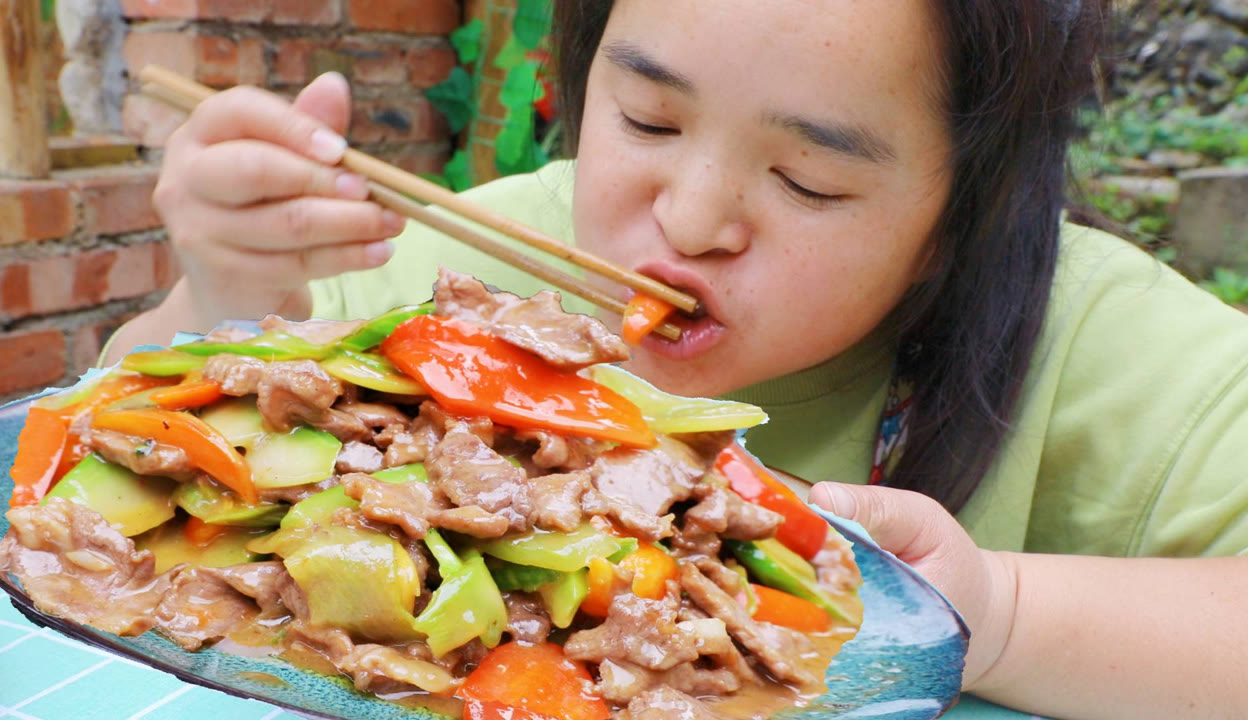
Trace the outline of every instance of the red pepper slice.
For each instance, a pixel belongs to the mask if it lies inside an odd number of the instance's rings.
[[[778,625],[806,633],[828,632],[832,625],[832,617],[826,610],[807,600],[766,586],[751,584],[757,602],[752,615],[753,619]]]
[[[16,457],[10,473],[15,486],[9,502],[11,507],[34,505],[41,501],[51,487],[68,439],[67,424],[60,412],[35,406],[30,408],[25,423],[19,435]]]
[[[498,646],[489,652],[456,693],[468,705],[466,717],[490,720],[508,718],[576,720],[607,720],[611,714],[604,700],[585,691],[592,679],[583,664],[566,658],[560,646],[550,643],[527,645],[517,641]]]
[[[667,319],[675,310],[675,306],[656,298],[637,293],[633,295],[627,304],[623,317],[621,336],[626,343],[632,346],[640,345],[644,337],[650,333]]]
[[[726,447],[717,458],[716,467],[729,481],[731,489],[746,500],[783,515],[784,521],[777,530],[776,539],[787,547],[808,560],[812,559],[825,544],[829,527],[826,521],[806,505],[798,495],[776,478],[760,463],[738,444],[734,443]]]
[[[235,492],[249,505],[259,504],[258,493],[253,483],[250,468],[246,461],[219,432],[197,417],[188,413],[154,409],[137,409],[116,411],[98,414],[92,420],[92,427],[116,431],[179,447],[185,451],[193,464]]]
[[[381,345],[381,352],[399,369],[418,380],[440,404],[453,413],[468,416],[486,416],[502,425],[530,429],[544,429],[616,442],[633,447],[648,448],[656,446],[656,439],[636,405],[606,387],[571,372],[559,370],[538,357],[465,322],[428,315],[415,317],[399,326]]]

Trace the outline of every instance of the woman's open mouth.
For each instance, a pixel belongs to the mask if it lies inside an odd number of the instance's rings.
[[[691,295],[698,299],[698,306],[692,314],[674,313],[667,320],[681,330],[680,340],[672,341],[653,334],[646,337],[641,346],[649,352],[671,360],[689,360],[705,354],[721,341],[728,329],[717,317],[717,300],[708,282],[699,273],[668,263],[651,263],[638,267],[637,271]]]

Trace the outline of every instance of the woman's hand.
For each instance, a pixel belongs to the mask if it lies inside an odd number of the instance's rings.
[[[229,318],[257,318],[273,311],[298,320],[310,313],[309,280],[382,265],[393,252],[385,239],[398,234],[405,223],[401,217],[368,201],[365,179],[336,167],[346,148],[344,134],[350,117],[350,91],[343,76],[333,73],[320,76],[301,93],[293,105],[268,92],[246,86],[225,91],[203,102],[169,139],[154,199],[184,273],[181,303],[190,307],[194,317],[184,321],[203,331]]]
[[[878,544],[914,568],[945,595],[959,611],[971,630],[971,641],[963,677],[963,687],[971,690],[1000,657],[1011,629],[1015,607],[1015,585],[1012,565],[1005,556],[980,549],[952,516],[934,500],[918,493],[888,488],[830,483],[817,484],[810,492],[810,501],[841,517],[853,520],[864,526]]]

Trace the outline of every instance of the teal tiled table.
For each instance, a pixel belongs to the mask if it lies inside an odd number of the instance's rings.
[[[239,699],[226,694],[182,682],[172,676],[66,638],[54,632],[31,625],[0,594],[0,720],[301,720],[296,714],[256,701]],[[950,720],[1027,720],[1036,716],[1017,713],[968,697],[944,717]]]

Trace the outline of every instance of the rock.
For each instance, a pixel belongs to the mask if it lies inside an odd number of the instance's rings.
[[[1210,4],[1210,10],[1217,16],[1248,31],[1248,0],[1213,0]]]
[[[1198,168],[1207,164],[1206,158],[1198,153],[1176,150],[1156,150],[1149,153],[1148,158],[1149,163],[1172,170],[1188,170]]]
[[[1242,273],[1248,273],[1248,201],[1248,168],[1217,167],[1186,171],[1179,174],[1180,194],[1173,236],[1174,242],[1181,247],[1181,256],[1186,269],[1202,277],[1215,267],[1227,267]]]
[[[1178,180],[1166,177],[1107,176],[1088,183],[1091,189],[1116,193],[1120,197],[1132,199],[1145,203],[1171,205],[1180,199],[1180,184]]]

